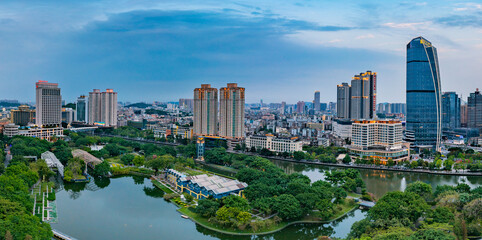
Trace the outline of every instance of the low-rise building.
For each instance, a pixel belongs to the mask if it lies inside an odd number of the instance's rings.
[[[332,124],[333,130],[333,134],[338,137],[345,139],[350,139],[352,135],[352,122],[351,120],[343,119],[336,119]]]
[[[5,126],[4,131],[4,135],[8,137],[12,137],[18,135],[32,137],[36,137],[42,139],[49,140],[53,137],[59,137],[63,136],[63,128],[61,127],[44,128],[36,127],[32,127],[20,128],[19,130],[19,126],[14,124],[9,124]]]
[[[217,199],[231,195],[243,196],[244,189],[248,186],[246,183],[222,177],[215,175],[209,176],[205,174],[193,176],[187,176],[173,169],[167,169],[166,172],[166,179],[174,185],[176,186],[176,190],[181,192],[185,192],[189,194],[197,199],[204,199],[212,196]]]
[[[261,149],[265,148],[271,151],[276,152],[289,152],[302,151],[303,143],[297,137],[287,138],[278,138],[273,135],[269,134],[264,136],[248,136],[246,139],[246,147],[249,149],[253,147],[257,149]]]

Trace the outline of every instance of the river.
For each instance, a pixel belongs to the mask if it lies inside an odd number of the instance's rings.
[[[164,193],[153,186],[149,179],[141,177],[129,176],[109,179],[97,179],[88,184],[65,184],[57,194],[58,223],[52,224],[52,228],[81,240],[89,239],[116,239],[120,240],[129,239],[234,239],[249,239],[284,240],[293,239],[312,240],[321,235],[328,235],[334,237],[346,237],[353,223],[364,218],[367,213],[357,209],[338,221],[328,224],[301,224],[293,225],[273,234],[258,236],[235,236],[218,233],[204,228],[186,219],[181,218],[176,206],[165,201],[162,197]],[[360,170],[368,191],[373,193],[378,197],[389,191],[402,190],[410,183],[418,180],[431,183],[433,187],[440,184],[449,184],[454,185],[462,181],[473,187],[482,185],[482,177],[469,177],[434,175],[415,173],[403,173],[379,170]],[[313,181],[324,179],[324,171],[335,168],[277,161],[272,161],[278,166],[284,169],[287,173],[300,172],[308,176]]]

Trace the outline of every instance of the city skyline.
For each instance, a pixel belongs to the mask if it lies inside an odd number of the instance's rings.
[[[410,39],[421,35],[435,43],[440,51],[439,58],[444,92],[455,91],[464,98],[477,87],[478,75],[475,70],[481,63],[481,5],[469,2],[430,1],[398,3],[371,1],[360,4],[349,1],[332,3],[288,2],[280,4],[260,3],[252,1],[230,2],[193,1],[183,4],[169,1],[155,4],[126,2],[113,5],[106,2],[93,3],[89,2],[66,3],[44,2],[40,5],[29,2],[16,1],[0,4],[0,33],[5,36],[0,42],[3,47],[0,52],[1,59],[9,59],[0,70],[2,82],[6,85],[0,92],[5,99],[17,98],[22,101],[33,101],[32,93],[23,89],[40,79],[60,83],[66,100],[73,103],[78,95],[87,93],[93,87],[116,89],[122,96],[121,101],[165,101],[191,97],[190,89],[207,82],[218,88],[229,82],[236,82],[250,90],[245,102],[258,102],[261,97],[267,102],[311,102],[314,90],[320,90],[321,102],[336,101],[335,84],[349,80],[353,73],[370,69],[379,73],[378,102],[405,102],[405,55],[404,46]]]

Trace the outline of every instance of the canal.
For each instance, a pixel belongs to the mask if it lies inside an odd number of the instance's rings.
[[[236,236],[221,234],[204,228],[186,219],[181,218],[176,206],[165,201],[162,197],[164,193],[153,186],[149,179],[135,176],[106,179],[98,179],[87,184],[63,184],[57,196],[58,222],[51,227],[78,239],[187,239],[250,239],[283,240],[294,239],[311,240],[323,235],[328,235],[334,237],[346,237],[353,223],[364,218],[367,213],[357,209],[340,220],[329,224],[299,224],[290,226],[276,233],[262,236]],[[482,177],[468,177],[435,175],[416,173],[403,173],[378,170],[360,170],[368,191],[373,193],[378,197],[389,191],[403,190],[410,183],[418,180],[430,183],[434,186],[446,184],[455,185],[460,182],[464,182],[473,187],[482,185]],[[335,169],[327,167],[277,161],[272,161],[288,173],[299,172],[305,174],[313,181],[323,179],[326,170]]]

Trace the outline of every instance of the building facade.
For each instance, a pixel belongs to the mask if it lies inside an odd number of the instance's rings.
[[[87,99],[85,95],[81,95],[78,99],[77,97],[76,107],[76,111],[75,120],[78,122],[87,122],[87,103]]]
[[[410,153],[409,144],[403,142],[403,134],[402,123],[398,120],[356,120],[352,125],[352,131],[351,144],[348,148],[352,158],[366,158],[366,157],[378,159],[383,164],[387,164],[389,159],[393,160],[395,162],[409,160]]]
[[[61,125],[61,120],[62,102],[60,90],[57,83],[49,83],[46,81],[39,80],[36,84],[36,125],[40,127],[49,126],[49,127]]]
[[[265,148],[271,151],[280,153],[287,152],[291,153],[297,151],[302,151],[303,143],[297,137],[291,138],[278,138],[272,135],[267,135],[265,136],[248,136],[246,139],[246,147],[249,149],[253,148],[253,147],[257,149],[261,149]]]
[[[194,107],[193,116],[194,120],[193,124],[194,128],[194,134],[199,135],[217,135],[218,131],[217,132],[218,124],[217,118],[218,112],[218,91],[216,88],[212,88],[210,84],[202,84],[200,88],[194,89]]]
[[[438,58],[436,48],[427,40],[422,37],[417,37],[407,44],[406,93],[407,109],[406,124],[407,140],[413,142],[415,145],[422,146],[432,145],[438,150],[440,149],[442,124],[442,100],[441,87]]]
[[[350,119],[350,112],[351,92],[350,94],[351,86],[347,84],[349,83],[342,83],[341,85],[337,85],[337,102],[336,107],[337,111],[337,118],[344,119]]]
[[[371,119],[375,117],[376,111],[376,94],[377,74],[368,70],[367,72],[356,75],[352,78],[351,85],[351,92],[350,115],[350,119]]]
[[[113,89],[108,89],[104,92],[100,92],[99,89],[95,89],[89,93],[88,108],[88,123],[92,125],[107,126],[117,126],[117,92],[114,92]]]
[[[445,92],[442,96],[442,128],[445,129],[453,129],[458,128],[461,126],[460,121],[460,115],[461,117],[460,108],[460,99],[456,93],[454,92]]]
[[[245,101],[245,88],[238,87],[236,83],[228,83],[226,87],[221,88],[220,90],[219,133],[220,136],[228,138],[244,138],[244,121],[245,117],[244,113]]]
[[[30,109],[29,106],[25,105],[20,105],[17,110],[11,110],[11,119],[12,123],[17,124],[15,125],[25,126],[32,122],[32,125],[35,121],[35,110]]]
[[[482,133],[482,96],[478,88],[474,93],[470,93],[467,103],[467,124],[468,128],[475,128],[479,129],[479,133]]]
[[[315,91],[314,96],[314,97],[313,105],[315,112],[317,112],[321,111],[320,104],[320,91]]]

